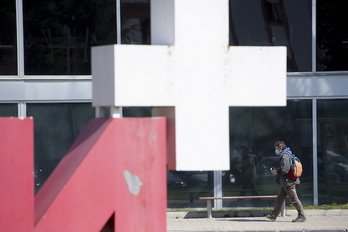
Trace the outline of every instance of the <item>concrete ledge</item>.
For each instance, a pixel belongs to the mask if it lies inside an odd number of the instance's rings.
[[[239,217],[262,217],[270,213],[272,211],[270,210],[236,210],[230,209],[232,210],[220,211],[213,211],[213,218],[218,218]],[[193,211],[191,212],[167,212],[167,219],[176,219],[197,218],[206,218],[207,216],[207,212],[205,211]],[[305,210],[306,216],[348,216],[348,210]],[[295,216],[297,215],[297,211],[295,210],[286,210],[287,217],[288,216]]]
[[[317,229],[308,229],[310,230],[306,230],[304,231],[307,232],[347,232],[347,230],[345,229],[321,229],[323,230]],[[305,230],[301,230],[301,232],[302,232]]]
[[[213,211],[212,214],[213,218],[220,218],[239,217],[261,217],[265,216],[271,212],[271,210],[228,210],[224,211]],[[177,219],[198,218],[207,218],[207,211],[194,211],[190,212],[167,212],[167,218],[173,219]]]

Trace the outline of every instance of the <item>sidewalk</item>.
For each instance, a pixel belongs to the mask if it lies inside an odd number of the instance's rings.
[[[250,231],[279,232],[299,232],[307,231],[314,232],[348,232],[348,210],[306,210],[307,221],[302,223],[294,223],[291,221],[297,217],[297,211],[293,210],[287,210],[287,217],[278,217],[276,222],[272,222],[262,216],[252,217],[217,217],[209,219],[202,215],[198,216],[188,215],[191,213],[179,212],[167,212],[167,232],[184,232],[188,231],[201,232],[212,232],[229,231],[233,232],[244,231],[252,232]]]

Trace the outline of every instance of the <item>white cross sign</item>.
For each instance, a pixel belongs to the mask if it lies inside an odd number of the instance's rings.
[[[229,170],[229,106],[286,106],[286,47],[238,47],[228,46],[229,28],[228,24],[229,18],[228,0],[151,0],[151,45],[113,45],[96,47],[92,47],[93,106],[98,108],[105,107],[141,106],[154,107],[153,114],[168,116],[168,161],[169,169],[182,170]]]

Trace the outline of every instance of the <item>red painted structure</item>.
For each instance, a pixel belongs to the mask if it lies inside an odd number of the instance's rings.
[[[34,205],[34,177],[33,173],[34,169],[33,142],[33,119],[27,118],[22,120],[17,118],[0,118],[0,187],[0,232],[11,231],[17,232],[18,231],[29,232],[33,231]]]
[[[17,218],[9,223],[2,220],[3,216],[9,212],[1,212],[0,231],[35,231],[39,232],[70,231],[100,231],[111,217],[113,222],[112,231],[142,231],[161,232],[166,231],[166,141],[165,118],[122,118],[118,119],[93,119],[89,123],[35,197],[35,205],[31,208],[33,213],[24,213],[22,218]],[[33,177],[31,172],[31,179],[29,184],[19,181],[15,185],[27,184],[30,188],[23,190],[23,195],[30,194],[22,204],[33,202]],[[15,152],[4,163],[1,158],[1,166],[10,167],[12,158],[18,156],[29,156],[33,161],[33,155]],[[7,196],[10,200],[9,206],[14,205],[19,196]],[[17,226],[22,223],[24,217],[28,225],[25,229],[21,229]],[[19,206],[13,210],[9,209],[14,214],[24,208]],[[1,138],[6,136],[8,132],[1,130]],[[33,169],[32,160],[25,169]],[[23,129],[18,124],[20,131],[23,135]],[[28,204],[28,211],[34,204]],[[4,197],[0,197],[1,205]],[[6,140],[11,144],[13,140]],[[3,187],[3,178],[0,183]],[[30,228],[30,219],[33,226]],[[33,134],[29,129],[27,133]],[[7,188],[2,188],[2,193]],[[6,119],[0,119],[0,123]],[[28,173],[22,174],[27,177]],[[11,174],[6,175],[12,178]],[[12,126],[7,129],[12,130]],[[32,144],[32,140],[27,142]]]

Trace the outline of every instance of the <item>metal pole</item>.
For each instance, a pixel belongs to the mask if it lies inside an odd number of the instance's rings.
[[[222,195],[222,180],[221,175],[222,177],[222,171],[220,170],[216,171],[214,171],[214,197],[221,197]],[[215,200],[214,201],[214,208],[217,209],[222,209],[222,201],[221,199],[217,199]]]
[[[122,0],[116,0],[116,17],[117,37],[117,44],[121,44],[122,34],[121,36],[122,31],[121,18],[121,5],[120,1]],[[118,117],[122,118],[123,116],[123,107],[119,107],[118,110],[119,111],[118,114],[117,119]],[[110,109],[111,116],[110,114],[110,116],[114,118],[115,117],[114,110],[115,109]]]
[[[315,73],[316,73],[316,0],[312,0],[312,72]]]
[[[117,44],[121,44],[121,26],[122,28],[121,23],[121,5],[120,0],[116,0],[116,22],[117,34],[116,32],[117,36]]]
[[[312,102],[312,115],[313,119],[312,120],[313,142],[312,147],[313,145],[313,197],[314,205],[318,205],[318,178],[317,151],[317,99],[313,99]]]
[[[23,7],[22,0],[16,0],[16,16],[17,36],[17,64],[18,74],[19,78],[24,78],[24,42],[23,23]]]
[[[281,217],[285,217],[286,215],[286,200],[284,200],[284,201],[281,208]]]

